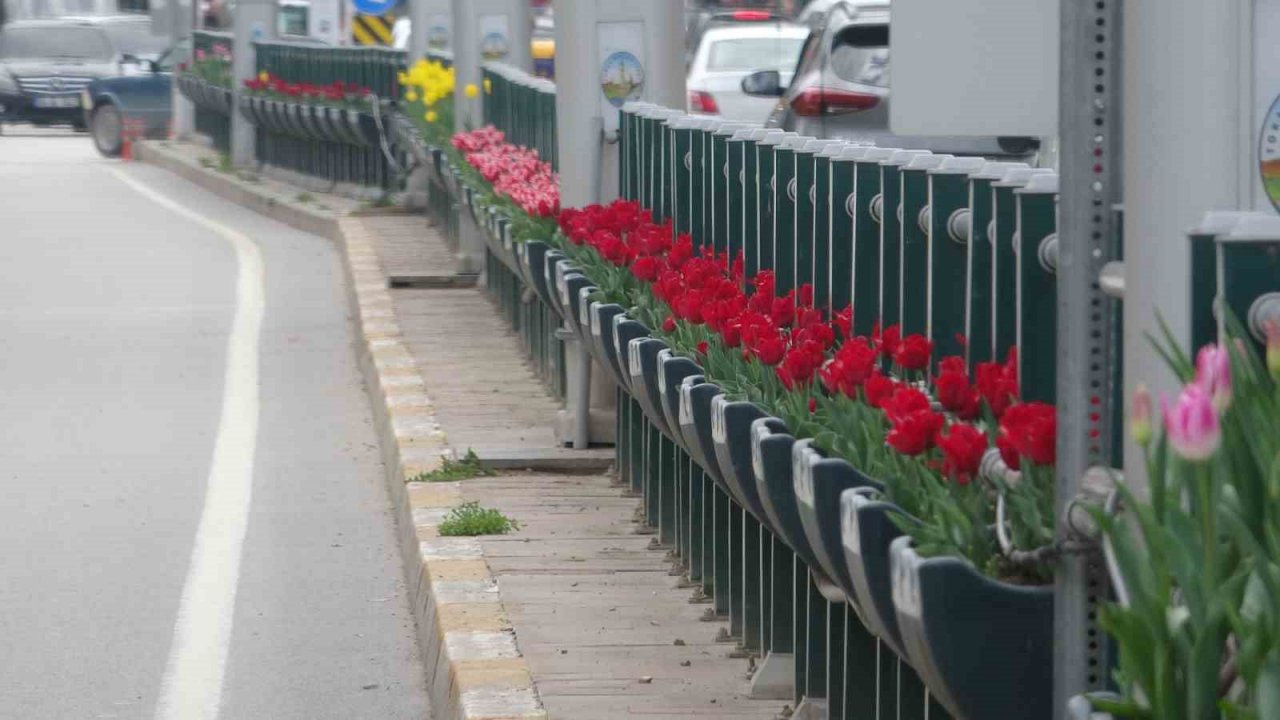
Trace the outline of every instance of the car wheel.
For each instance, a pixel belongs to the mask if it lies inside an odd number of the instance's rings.
[[[116,157],[120,154],[122,145],[122,120],[119,110],[112,104],[108,103],[99,106],[93,110],[91,121],[91,130],[95,146],[100,153],[107,157]]]

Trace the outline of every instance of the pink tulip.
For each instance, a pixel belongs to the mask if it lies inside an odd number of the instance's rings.
[[[1192,383],[1183,388],[1175,405],[1171,407],[1162,395],[1161,404],[1166,433],[1171,447],[1178,456],[1191,461],[1202,461],[1211,457],[1221,445],[1221,430],[1218,413],[1210,396],[1205,388],[1197,383]]]
[[[1152,401],[1151,396],[1145,385],[1139,384],[1135,391],[1132,404],[1132,412],[1130,420],[1131,434],[1135,442],[1144,447],[1150,443],[1152,436]]]
[[[1226,348],[1213,344],[1208,344],[1201,349],[1197,355],[1195,384],[1199,385],[1211,399],[1214,407],[1218,412],[1224,412],[1230,404],[1231,398],[1230,355]]]

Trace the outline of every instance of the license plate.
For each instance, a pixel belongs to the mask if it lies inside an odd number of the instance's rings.
[[[71,95],[67,96],[39,97],[34,98],[33,105],[39,108],[70,108],[79,107],[80,103],[80,99],[78,95]]]

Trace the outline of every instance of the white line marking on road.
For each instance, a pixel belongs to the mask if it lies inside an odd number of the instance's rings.
[[[236,308],[228,340],[227,361],[221,414],[201,517],[185,582],[155,717],[159,720],[213,720],[218,717],[232,628],[242,550],[250,508],[259,412],[259,341],[264,312],[264,269],[259,247],[248,237],[165,196],[114,168],[112,172],[123,182],[161,206],[217,233],[234,248],[237,260]]]

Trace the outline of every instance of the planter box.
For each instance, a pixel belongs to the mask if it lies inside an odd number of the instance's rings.
[[[892,577],[889,554],[891,543],[903,534],[891,518],[891,514],[902,512],[896,505],[875,499],[868,488],[854,488],[843,492],[840,499],[844,558],[861,619],[866,627],[885,642],[900,656],[905,656],[892,595]]]
[[[591,319],[590,334],[590,345],[598,355],[601,365],[620,383],[617,379],[621,373],[621,368],[612,339],[613,318],[624,314],[624,309],[621,305],[593,302],[589,310]]]
[[[818,561],[818,567],[842,589],[847,596],[853,597],[852,585],[845,560],[841,530],[840,497],[844,491],[855,488],[881,488],[880,484],[867,477],[844,460],[827,458],[811,446],[811,440],[801,440],[794,445],[792,455],[794,489],[798,513],[807,539]]]
[[[726,396],[720,395],[712,400],[712,432],[716,458],[726,485],[734,499],[757,518],[764,517],[763,509],[758,495],[752,461],[750,425],[756,420],[766,416],[765,412],[753,403],[742,401],[729,401]]]
[[[689,358],[674,355],[669,348],[659,352],[658,388],[662,408],[673,437],[681,447],[692,454],[691,448],[682,429],[680,407],[680,387],[686,377],[702,375],[703,369]]]
[[[982,575],[970,563],[955,557],[923,558],[916,553],[908,536],[893,540],[890,551],[894,605],[903,644],[908,658],[935,697],[957,718],[968,720],[991,718],[1043,718],[1052,716],[1053,654],[1053,587],[1024,587],[998,582]]]
[[[696,443],[695,459],[717,486],[727,493],[731,494],[722,474],[716,457],[713,430],[712,406],[715,399],[723,394],[720,387],[709,381],[690,386],[683,394],[687,395],[687,401],[682,398],[682,403],[687,405],[687,411],[682,408],[682,413],[687,412]]]
[[[751,429],[752,465],[765,522],[810,568],[818,567],[818,560],[805,535],[796,504],[793,475],[792,452],[797,440],[790,435],[784,422],[777,418],[767,416],[753,421]]]
[[[658,364],[658,353],[667,347],[666,342],[650,337],[631,340],[629,354],[631,382],[635,397],[650,422],[666,435],[671,436],[673,431],[667,426],[665,414],[662,410],[657,384]]]
[[[631,366],[631,342],[637,339],[646,338],[650,336],[650,330],[640,322],[629,319],[625,314],[618,314],[614,319],[613,342],[620,372],[619,378],[622,387],[634,397],[638,396],[639,390],[632,385]]]

